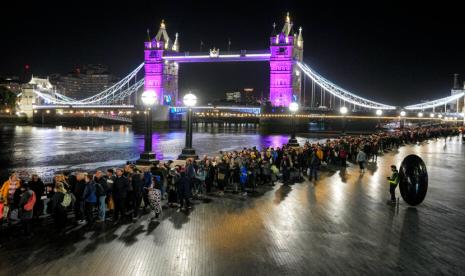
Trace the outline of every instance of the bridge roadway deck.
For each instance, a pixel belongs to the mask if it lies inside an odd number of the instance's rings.
[[[357,275],[416,274],[420,275],[443,274],[465,274],[465,234],[465,182],[463,175],[465,146],[454,137],[444,148],[444,140],[403,147],[397,152],[385,154],[376,164],[370,163],[366,174],[360,175],[354,164],[344,171],[326,171],[317,183],[304,182],[287,187],[279,185],[266,190],[262,188],[259,195],[247,199],[229,193],[223,198],[212,196],[207,202],[196,202],[194,209],[189,213],[177,212],[173,209],[165,209],[160,222],[143,219],[134,224],[127,224],[117,227],[101,226],[90,229],[73,229],[65,236],[59,236],[42,229],[31,242],[3,229],[0,236],[0,275],[261,275],[285,275],[342,274]],[[388,196],[385,177],[389,174],[388,168],[392,163],[397,164],[409,153],[419,154],[426,162],[431,177],[427,199],[417,208],[408,207],[401,199],[398,207],[385,204]]]

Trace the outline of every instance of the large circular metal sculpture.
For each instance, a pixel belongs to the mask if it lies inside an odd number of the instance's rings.
[[[399,187],[402,198],[410,205],[414,206],[420,204],[424,199],[426,195],[428,187],[428,175],[425,163],[419,156],[411,154],[407,156],[402,162],[399,171]]]

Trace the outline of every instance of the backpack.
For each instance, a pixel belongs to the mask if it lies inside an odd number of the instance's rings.
[[[72,197],[71,197],[70,193],[66,192],[68,193],[65,193],[64,197],[61,203],[61,205],[65,208],[69,207],[70,206],[72,201]]]
[[[32,191],[31,191],[32,193],[27,202],[24,206],[25,207],[23,207],[25,211],[32,211],[36,201],[36,197],[34,192]]]

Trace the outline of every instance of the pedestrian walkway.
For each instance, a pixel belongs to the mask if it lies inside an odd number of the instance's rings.
[[[462,167],[465,162],[465,145],[456,137],[444,144],[444,139],[402,147],[379,158],[377,163],[370,163],[363,175],[354,164],[344,170],[324,171],[319,182],[305,182],[287,186],[277,185],[262,191],[251,200],[239,196],[211,197],[204,201],[198,200],[190,212],[178,212],[174,209],[165,209],[159,222],[144,217],[135,223],[116,226],[104,225],[89,229],[84,227],[70,229],[66,235],[59,236],[51,234],[44,228],[30,240],[9,236],[3,229],[0,233],[0,275],[230,275],[293,275],[330,274],[377,275],[400,273],[425,275],[434,274],[464,274],[465,265],[462,259],[465,254],[465,184]],[[390,175],[390,164],[399,165],[403,158],[411,153],[420,155],[427,165],[429,176],[429,190],[425,201],[414,209],[401,200],[397,206],[385,204],[389,197],[389,187],[385,177]]]

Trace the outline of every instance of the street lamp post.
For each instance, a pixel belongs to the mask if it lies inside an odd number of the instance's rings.
[[[288,142],[288,145],[292,147],[299,147],[299,144],[296,138],[296,130],[295,113],[298,111],[299,107],[298,103],[297,102],[293,102],[289,104],[289,110],[291,111],[292,115],[292,124],[291,137]]]
[[[406,116],[406,112],[402,110],[400,113],[400,118],[399,125],[400,129],[403,129],[405,124],[405,120],[404,117]]]
[[[380,118],[383,113],[384,112],[380,109],[379,109],[377,110],[376,111],[376,115],[378,118],[378,126],[381,130],[381,125],[380,120],[381,122]]]
[[[156,162],[156,155],[152,151],[152,109],[153,105],[157,103],[157,97],[155,91],[151,90],[146,90],[141,94],[141,99],[143,103],[146,108],[145,115],[145,124],[144,147],[144,152],[140,154],[140,159],[136,161],[136,164],[141,165],[150,165]]]
[[[343,122],[342,135],[345,135],[346,133],[346,115],[348,112],[348,111],[347,107],[343,106],[340,108],[340,112],[343,116]]]
[[[189,158],[198,159],[198,155],[196,154],[195,150],[192,146],[192,111],[192,107],[196,105],[197,101],[197,97],[193,94],[192,93],[188,93],[183,97],[183,101],[184,105],[188,108],[187,112],[186,125],[186,131],[185,148],[183,148],[182,152],[178,157],[178,159],[183,160],[185,160]]]

